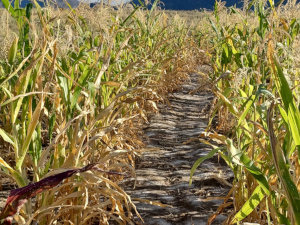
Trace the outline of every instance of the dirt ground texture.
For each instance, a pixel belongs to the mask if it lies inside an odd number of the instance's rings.
[[[207,224],[208,216],[215,212],[219,205],[223,203],[221,196],[226,196],[230,188],[230,181],[233,177],[232,173],[225,162],[220,161],[217,155],[210,159],[203,162],[196,171],[193,178],[193,184],[189,188],[189,178],[191,169],[196,160],[200,157],[207,155],[212,148],[196,140],[184,145],[184,142],[197,137],[205,130],[208,120],[207,113],[210,109],[211,103],[214,97],[211,92],[200,90],[190,95],[190,92],[198,89],[201,85],[198,74],[191,74],[189,79],[178,92],[172,93],[169,97],[170,105],[159,105],[160,113],[152,117],[149,124],[145,129],[145,133],[148,138],[147,143],[149,150],[140,161],[137,166],[137,184],[135,189],[127,188],[127,192],[134,198],[141,198],[159,202],[173,206],[162,208],[158,206],[142,203],[137,203],[137,208],[139,212],[144,220],[144,224],[150,225],[173,225],[177,224],[188,225],[196,224],[198,225]],[[212,224],[222,224],[226,217],[226,213],[218,216]],[[137,219],[136,224],[143,224],[142,222]]]

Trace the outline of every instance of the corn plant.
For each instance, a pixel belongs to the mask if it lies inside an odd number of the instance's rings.
[[[298,155],[299,116],[296,76],[285,74],[283,68],[289,70],[293,65],[293,58],[287,56],[294,54],[292,47],[299,31],[297,19],[286,21],[278,15],[280,5],[276,7],[273,1],[269,1],[269,7],[262,1],[253,1],[249,6],[254,6],[254,14],[258,20],[253,24],[249,24],[249,15],[241,13],[237,9],[231,8],[230,13],[239,17],[241,22],[231,26],[222,26],[216,6],[215,19],[209,21],[215,33],[213,41],[214,48],[212,54],[214,73],[209,76],[214,87],[213,91],[219,100],[214,107],[207,130],[202,136],[216,141],[224,147],[220,147],[212,144],[213,150],[207,157],[198,159],[191,170],[191,179],[194,172],[204,159],[211,157],[216,153],[220,154],[234,172],[233,188],[230,192],[233,198],[234,212],[228,216],[227,223],[232,224],[244,221],[262,224],[299,224],[299,189],[298,172],[299,168]],[[218,114],[219,121],[217,130],[212,132],[212,118]],[[220,213],[227,205],[227,200],[220,206],[216,214]],[[237,120],[236,124],[230,123],[233,117]],[[207,142],[204,138],[202,141]]]
[[[51,8],[42,9],[34,0],[36,24],[30,23],[32,33],[25,38],[29,41],[29,54],[22,54],[24,39],[21,35],[13,42],[7,57],[9,65],[1,61],[1,67],[6,69],[0,81],[0,116],[1,156],[0,160],[1,174],[11,178],[20,188],[12,191],[0,218],[9,222],[12,218],[22,224],[38,223],[43,225],[69,221],[75,224],[88,224],[92,223],[107,224],[112,220],[120,224],[134,224],[131,220],[135,211],[135,205],[120,185],[125,176],[135,176],[134,161],[143,146],[140,134],[141,125],[147,118],[147,111],[156,110],[155,102],[163,99],[163,94],[170,88],[174,87],[185,75],[181,68],[188,62],[188,44],[190,40],[187,34],[187,30],[182,27],[169,27],[161,21],[162,13],[157,13],[155,3],[150,11],[136,8],[123,20],[112,11],[110,15],[112,19],[107,25],[96,30],[88,26],[87,19],[79,14],[81,9],[69,9],[66,16],[62,18],[52,14]],[[22,23],[29,23],[24,17],[18,17]]]
[[[12,17],[16,20],[18,26],[19,34],[18,40],[19,40],[18,44],[19,46],[22,50],[23,55],[26,57],[30,53],[29,36],[29,32],[31,17],[32,13],[33,3],[28,3],[25,8],[20,8],[19,4],[19,0],[15,1],[14,3],[14,7],[10,4],[9,0],[1,0],[4,6]]]

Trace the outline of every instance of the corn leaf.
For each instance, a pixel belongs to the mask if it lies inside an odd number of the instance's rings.
[[[5,8],[7,9],[11,16],[14,16],[12,17],[16,16],[16,13],[9,0],[1,0]]]
[[[298,147],[300,144],[300,112],[299,112],[293,99],[293,95],[291,90],[280,66],[279,63],[275,57],[273,57],[275,65],[276,65],[277,73],[273,73],[276,86],[281,98],[286,112],[288,117],[288,121],[293,137],[294,141]]]
[[[92,69],[88,69],[84,70],[78,82],[81,86],[77,86],[75,89],[74,93],[72,97],[71,104],[71,109],[73,109],[76,104],[77,101],[80,95],[80,93],[82,89],[81,85],[82,86],[85,86],[86,82],[87,84],[87,79],[88,79],[90,74],[92,71]]]
[[[224,148],[217,148],[212,150],[207,154],[207,155],[198,159],[194,164],[191,170],[190,175],[189,183],[190,187],[192,183],[192,179],[194,172],[195,174],[195,171],[200,165],[204,160],[211,158],[220,150]]]
[[[26,185],[26,183],[22,177],[20,173],[19,173],[14,169],[0,157],[0,167],[2,167],[2,168],[5,172],[9,173],[12,178],[13,176],[13,178],[17,183],[19,187],[22,187]]]
[[[264,175],[259,168],[256,167],[251,159],[246,155],[238,149],[233,145],[232,140],[228,139],[225,141],[227,142],[231,155],[233,163],[234,162],[245,167],[256,180],[260,185],[265,193],[268,195],[270,195],[269,185],[267,180]]]
[[[247,200],[240,210],[234,217],[231,222],[231,224],[236,223],[242,220],[248,216],[259,204],[263,199],[265,196],[265,194],[261,186],[257,186],[256,188],[249,199]]]
[[[234,115],[238,115],[238,111],[232,102],[224,95],[219,92],[216,92],[216,93],[220,99],[222,99],[225,104],[228,108],[230,112]]]
[[[14,137],[7,133],[2,129],[0,127],[0,135],[4,140],[5,141],[11,144],[16,148],[17,147],[15,142]]]
[[[21,154],[19,159],[17,159],[16,168],[20,171],[24,160],[27,153],[30,142],[32,138],[33,132],[34,132],[36,127],[39,122],[40,115],[43,108],[44,103],[43,99],[41,99],[34,112],[30,122],[27,130],[27,134],[24,142],[21,149]]]
[[[277,174],[282,184],[284,190],[286,194],[287,199],[291,207],[293,214],[294,214],[295,224],[299,225],[300,223],[300,199],[299,194],[297,188],[290,175],[289,169],[288,168],[286,164],[286,160],[280,147],[277,143],[277,139],[275,134],[272,120],[273,116],[272,115],[272,111],[274,106],[274,102],[268,110],[267,121],[269,132],[269,136],[273,159]]]
[[[8,61],[11,66],[15,60],[17,53],[18,47],[18,43],[19,39],[20,38],[16,37],[13,42],[9,51],[8,56]]]
[[[256,98],[256,95],[251,95],[253,96],[249,97],[246,103],[244,111],[240,117],[238,121],[237,127],[238,127],[243,123],[241,122],[245,121],[245,117],[246,117],[248,113]]]

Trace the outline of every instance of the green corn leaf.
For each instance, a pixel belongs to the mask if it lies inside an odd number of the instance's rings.
[[[13,145],[17,153],[17,144],[15,142],[14,137],[7,133],[2,129],[0,127],[0,135],[3,139],[5,141]]]
[[[227,44],[225,42],[223,45],[222,43],[222,48],[225,54],[226,58],[230,57],[229,56],[229,49]]]
[[[63,91],[63,98],[66,104],[68,105],[70,101],[70,96],[71,94],[68,87],[68,79],[64,76],[60,74],[59,73],[58,78],[59,84],[61,88]]]
[[[88,79],[90,74],[92,71],[92,69],[85,68],[85,69],[79,79],[78,82],[81,85],[76,87],[73,95],[71,101],[71,109],[73,109],[76,104],[81,92],[82,88],[83,87],[80,86],[84,86],[85,86],[87,82],[87,78]]]
[[[9,51],[8,56],[8,61],[11,66],[14,62],[16,58],[18,47],[18,43],[19,39],[20,38],[16,37],[13,42]]]
[[[217,22],[219,25],[220,20],[219,16],[218,3],[219,2],[215,1],[214,6],[214,14]]]
[[[238,123],[237,127],[239,127],[244,120],[248,113],[251,107],[257,98],[260,94],[265,94],[271,96],[273,98],[275,98],[272,93],[268,90],[260,86],[258,90],[255,94],[248,98],[247,102],[246,102],[244,107],[244,111],[240,117]],[[247,96],[245,92],[242,90],[238,90],[240,91],[240,95],[244,97],[245,96]]]
[[[90,100],[92,104],[94,104],[96,93],[96,91],[94,83],[90,82],[88,82],[89,97]]]
[[[29,34],[30,28],[29,24],[31,19],[33,4],[34,3],[28,3],[26,6],[25,11],[26,17],[28,21],[24,25],[23,31],[24,47],[24,56],[27,57],[30,53],[31,49],[29,39]]]
[[[259,168],[256,167],[251,159],[246,155],[234,146],[232,141],[231,139],[227,139],[226,141],[231,154],[232,160],[234,162],[245,167],[256,180],[260,185],[265,193],[268,195],[270,194],[269,185],[267,180],[264,175]]]
[[[277,221],[278,219],[279,224],[291,225],[291,224],[288,218],[279,212],[278,208],[279,208],[276,199],[277,201],[277,197],[275,192],[273,190],[271,193],[271,200],[272,204],[277,216]]]
[[[295,142],[297,146],[300,145],[300,112],[299,112],[293,99],[293,95],[291,90],[280,66],[279,63],[275,57],[273,57],[276,66],[277,72],[276,74],[274,70],[273,74],[276,86],[282,100],[284,107],[285,111],[287,112],[288,120],[289,125]]]
[[[213,29],[217,35],[218,39],[219,39],[221,35],[220,34],[220,33],[216,27],[215,23],[208,17],[207,18],[209,21]]]
[[[269,136],[272,153],[273,160],[276,170],[277,174],[285,192],[288,201],[291,207],[294,216],[295,222],[296,225],[300,225],[300,199],[299,194],[297,188],[290,175],[290,173],[286,163],[287,161],[284,156],[282,151],[280,145],[278,145],[278,142],[275,134],[272,120],[273,116],[272,109],[273,111],[274,104],[272,104],[268,110],[267,120]]]
[[[286,160],[280,148],[277,144],[276,137],[273,130],[272,118],[271,113],[267,112],[271,115],[268,116],[268,122],[269,132],[272,150],[273,154],[273,158],[278,175],[282,183],[293,212],[296,224],[300,225],[300,201],[299,194],[297,190],[296,186],[291,178],[286,164]],[[300,126],[300,115],[299,111],[296,106],[291,89],[290,88],[279,63],[275,57],[273,58],[277,71],[273,71],[273,74],[276,86],[282,100],[285,109],[279,108],[282,116],[284,120],[288,122],[294,141],[298,148],[300,144],[300,132],[299,134]],[[287,152],[290,151],[286,149],[283,151]]]
[[[232,170],[234,170],[234,166],[230,160],[228,156],[228,155],[223,152],[219,152],[219,154],[227,164],[230,168]]]
[[[159,1],[160,0],[155,0],[152,6],[148,15],[150,17],[152,13],[156,7]]]
[[[56,113],[54,113],[50,116],[49,121],[49,135],[48,133],[50,144],[52,139],[53,133],[53,132],[56,120]]]
[[[8,171],[10,176],[15,180],[19,187],[22,187],[27,185],[27,184],[24,180],[20,173],[14,169],[0,157],[0,167],[3,167],[1,168]]]
[[[245,117],[246,117],[249,111],[256,99],[256,95],[251,95],[253,96],[249,97],[245,106],[244,111],[240,117],[238,122],[237,127],[239,127],[242,123],[243,122],[245,121]]]
[[[257,0],[252,0],[252,1],[248,3],[248,7],[246,11],[249,12],[250,11],[252,6],[254,5]]]
[[[17,10],[19,9],[19,0],[15,0],[14,3],[14,9]]]
[[[21,168],[22,166],[30,144],[32,137],[37,125],[38,125],[41,112],[43,108],[44,103],[43,99],[40,99],[39,103],[36,108],[30,121],[29,126],[28,124],[27,134],[21,149],[21,153],[20,157],[16,160],[16,167],[18,171],[21,171]]]
[[[22,105],[22,104],[24,97],[23,93],[25,93],[30,79],[31,74],[32,76],[32,71],[30,70],[28,70],[26,76],[25,74],[20,76],[17,84],[15,88],[16,88],[17,95],[20,96],[16,101],[12,103],[12,109],[11,113],[12,115],[11,119],[13,125],[14,124],[17,118],[17,116],[19,112]]]
[[[200,165],[203,161],[212,157],[220,150],[225,148],[216,148],[212,150],[207,154],[207,155],[198,159],[194,164],[191,170],[190,175],[189,183],[190,187],[192,183],[192,179],[194,172],[195,174],[195,171]]]
[[[138,1],[142,7],[146,7],[142,0],[138,0]]]
[[[285,135],[284,142],[282,148],[284,152],[284,156],[287,157],[297,149],[296,146],[293,141],[292,139],[290,128],[289,130],[288,117],[286,111],[279,105],[278,104],[278,108],[281,115],[282,121],[282,122],[285,126],[287,130]]]
[[[259,85],[259,87],[256,93],[256,96],[259,96],[261,94],[267,95],[271,97],[273,99],[275,99],[275,97],[272,93],[272,92],[265,88],[264,85]]]
[[[248,216],[259,204],[264,198],[265,196],[265,194],[262,187],[261,186],[257,186],[256,188],[249,199],[248,199],[237,214],[236,214],[231,222],[231,224],[236,223],[242,220]]]
[[[7,9],[11,16],[15,17],[16,15],[16,13],[14,9],[10,3],[10,1],[8,0],[1,0],[5,8]]]
[[[31,19],[33,5],[33,3],[28,3],[25,8],[26,13],[26,17],[28,20],[29,22]]]

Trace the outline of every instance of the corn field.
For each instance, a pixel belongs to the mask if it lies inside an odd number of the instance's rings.
[[[18,8],[17,1],[13,8],[8,1],[1,1],[9,9],[3,13],[3,18],[8,21],[2,35],[2,57],[0,62],[1,110],[0,117],[1,155],[0,162],[2,175],[9,178],[21,189],[9,198],[0,218],[5,219],[4,223],[10,224],[12,218],[20,224],[53,224],[63,220],[75,224],[108,224],[112,219],[120,224],[129,223],[135,207],[131,199],[117,183],[128,177],[134,177],[135,158],[142,153],[141,126],[147,120],[147,114],[156,111],[156,102],[163,101],[165,94],[179,84],[189,69],[187,63],[189,37],[182,21],[174,20],[172,26],[168,26],[166,15],[157,11],[154,4],[150,12],[137,7],[126,13],[121,14],[104,5],[93,12],[83,6],[76,9],[64,9],[42,8],[34,1],[23,9]],[[17,25],[15,30],[10,30],[11,24]],[[55,186],[64,179],[63,185]],[[102,20],[100,24],[95,17]],[[35,200],[30,199],[36,194]]]
[[[8,179],[19,188],[12,191],[0,216],[0,223],[9,224],[13,221],[19,224],[132,224],[133,214],[140,216],[132,199],[119,184],[128,177],[135,177],[135,161],[144,151],[142,125],[148,121],[149,114],[157,112],[157,102],[167,103],[167,94],[178,88],[198,64],[208,63],[214,72],[198,75],[210,83],[216,100],[213,104],[207,129],[198,139],[212,147],[211,152],[205,157],[197,159],[191,169],[190,184],[194,173],[204,160],[218,154],[223,158],[234,174],[232,187],[224,202],[210,218],[208,225],[227,207],[233,207],[224,224],[240,224],[244,222],[263,224],[300,224],[300,163],[299,159],[300,147],[299,77],[300,23],[298,16],[300,5],[294,0],[283,1],[261,0],[244,1],[244,9],[226,8],[222,1],[216,1],[214,12],[205,11],[196,19],[189,15],[184,19],[177,15],[159,9],[159,1],[155,0],[149,10],[141,1],[141,6],[120,5],[117,11],[104,3],[92,9],[83,4],[76,8],[61,9],[49,6],[42,9],[35,0],[24,8],[19,8],[17,0],[13,6],[8,0],[1,0],[6,9],[0,9],[0,159],[0,175]]]

